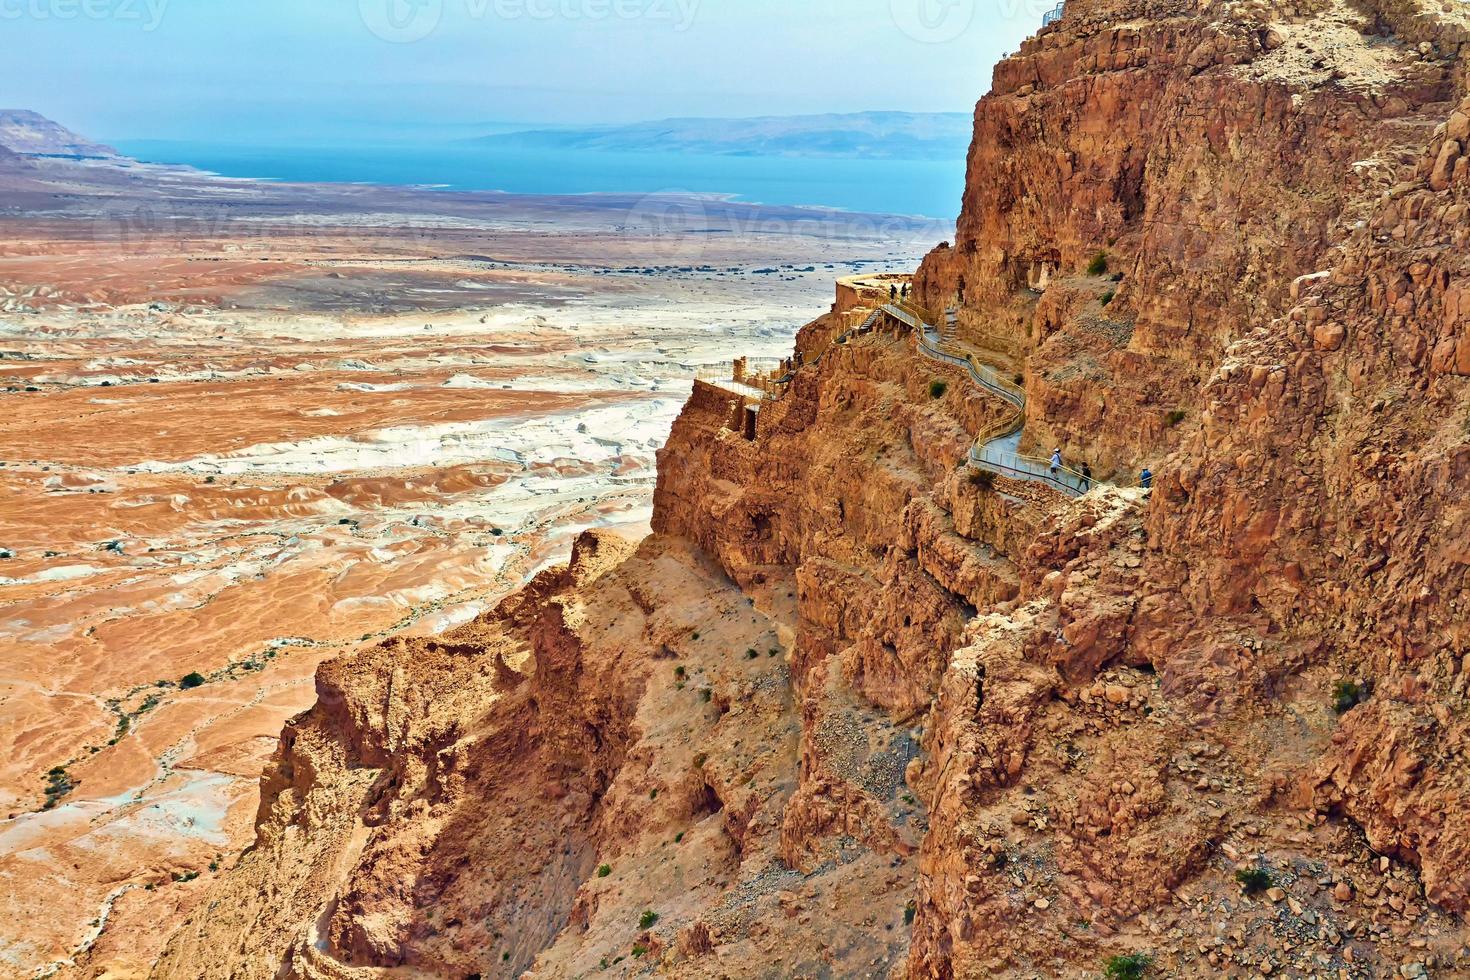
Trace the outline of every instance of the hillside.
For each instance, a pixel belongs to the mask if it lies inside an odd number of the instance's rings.
[[[112,148],[90,141],[32,110],[0,110],[0,147],[21,156],[96,159],[109,159],[119,156]]]
[[[684,118],[609,127],[535,130],[493,135],[473,141],[484,145],[552,149],[757,156],[866,157],[920,159],[961,159],[971,136],[971,117],[963,113],[870,112],[866,113],[735,119]]]
[[[959,234],[930,254],[912,280],[918,304],[889,303],[892,280],[840,282],[833,311],[801,331],[791,363],[698,383],[660,458],[653,535],[639,544],[586,534],[571,560],[476,622],[437,639],[395,640],[322,667],[316,708],[289,724],[263,785],[257,840],[158,961],[158,977],[586,976],[1015,978],[1149,976],[1456,977],[1470,976],[1470,591],[1470,71],[1470,21],[1427,0],[1228,4],[1189,0],[1070,0],[1065,16],[1000,64],[977,109]],[[1051,450],[1096,477],[1049,475]]]

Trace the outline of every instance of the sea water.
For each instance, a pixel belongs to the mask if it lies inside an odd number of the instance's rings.
[[[713,155],[682,152],[652,153],[483,146],[470,143],[315,146],[282,146],[174,141],[122,141],[113,143],[121,153],[149,162],[188,165],[227,176],[309,182],[339,182],[437,186],[454,190],[502,191],[525,194],[644,193],[680,191],[727,195],[739,201],[777,205],[820,206],[860,212],[911,215],[950,220],[959,212],[964,172],[964,160],[827,157]]]

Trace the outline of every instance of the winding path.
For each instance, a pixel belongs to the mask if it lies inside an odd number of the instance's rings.
[[[1025,423],[1026,395],[1020,386],[1001,376],[994,368],[943,350],[939,332],[928,320],[925,311],[911,303],[901,301],[881,306],[882,313],[914,329],[919,351],[930,359],[963,369],[973,382],[988,393],[1006,402],[1014,411],[981,433],[969,452],[967,462],[974,468],[1019,480],[1037,483],[1072,498],[1080,497],[1100,482],[1064,466],[1053,470],[1049,460],[1020,454],[1021,433]]]

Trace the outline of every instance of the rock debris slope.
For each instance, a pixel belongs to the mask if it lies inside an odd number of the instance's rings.
[[[1238,4],[1073,0],[1064,18],[997,67],[995,90],[980,103],[960,235],[928,257],[915,282],[922,303],[958,313],[951,341],[1022,376],[1029,398],[1023,450],[1059,445],[1104,473],[1159,472],[1155,491],[1102,488],[1077,501],[964,468],[965,450],[1005,409],[891,328],[850,337],[852,294],[797,339],[806,364],[749,424],[744,397],[699,383],[661,457],[653,536],[638,546],[586,536],[567,570],[547,573],[493,614],[443,639],[396,641],[323,668],[318,707],[289,726],[264,790],[258,841],[158,962],[158,976],[287,976],[1084,977],[1137,955],[1159,976],[1470,977],[1470,795],[1466,573],[1470,558],[1470,109],[1465,8],[1400,0]]]

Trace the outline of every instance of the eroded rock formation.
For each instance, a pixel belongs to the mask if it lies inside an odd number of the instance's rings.
[[[637,546],[584,537],[568,570],[549,572],[492,615],[441,640],[392,643],[322,669],[319,705],[288,729],[265,789],[258,842],[159,963],[159,976],[382,977],[399,968],[426,976],[1014,977],[1098,975],[1109,957],[1147,955],[1159,976],[1470,976],[1466,582],[1470,476],[1470,122],[1465,15],[1413,0],[1255,4],[1072,0],[1063,19],[997,67],[995,91],[980,104],[960,236],[928,259],[915,282],[931,308],[956,307],[955,341],[1025,376],[1028,445],[1054,441],[1107,472],[1159,471],[1154,492],[1106,486],[1074,502],[1035,485],[976,476],[962,462],[972,441],[1006,410],[959,371],[923,357],[900,330],[849,335],[851,295],[797,340],[805,366],[750,421],[748,397],[699,383],[661,457],[654,536]]]

